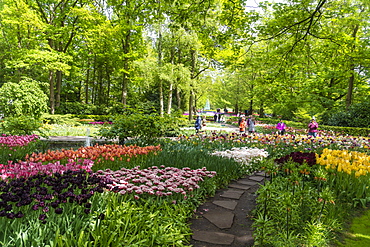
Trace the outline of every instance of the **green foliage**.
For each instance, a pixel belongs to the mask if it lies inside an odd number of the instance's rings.
[[[80,115],[99,114],[105,114],[107,113],[107,109],[105,107],[101,107],[93,104],[87,104],[79,102],[61,102],[61,105],[57,108],[56,109],[55,113],[60,114],[75,114]]]
[[[340,229],[338,222],[342,221],[347,208],[340,203],[334,203],[333,194],[329,187],[318,178],[318,174],[313,175],[311,171],[303,172],[303,168],[308,168],[304,164],[300,166],[293,162],[285,162],[280,171],[270,170],[274,175],[270,180],[260,187],[258,191],[257,206],[254,213],[258,217],[254,224],[256,244],[263,246],[298,246],[304,242],[309,246],[326,246],[332,237],[333,232]],[[266,166],[275,169],[267,164],[271,161],[266,160]],[[338,218],[338,212],[344,212]]]
[[[47,104],[48,98],[46,94],[41,90],[40,83],[34,80],[30,79],[24,79],[18,83],[6,82],[0,89],[0,110],[6,117],[19,116],[24,116],[22,115],[30,116],[34,118],[39,118],[43,113],[47,111]]]
[[[335,126],[354,127],[370,128],[370,102],[363,102],[361,103],[355,104],[350,107],[348,111],[346,111],[343,109],[340,111],[332,113],[327,113],[324,120],[324,124],[329,125]]]
[[[344,247],[365,247],[370,246],[369,231],[370,231],[368,222],[370,222],[370,210],[367,209],[364,213],[363,211],[361,216],[356,216],[351,223],[350,230],[349,228],[347,233],[346,231],[345,238],[343,242],[344,243],[338,243],[337,247],[338,246]]]
[[[81,125],[77,120],[79,119],[75,117],[74,118],[72,114],[67,114],[63,115],[59,114],[43,114],[41,118],[42,122],[48,124],[69,125],[70,126],[77,126]]]
[[[101,122],[111,121],[112,116],[110,115],[74,115],[72,116],[81,120],[86,119],[90,119],[94,121]]]
[[[40,131],[39,130],[42,126],[42,124],[40,120],[35,119],[30,116],[19,116],[15,117],[11,117],[5,118],[5,119],[1,124],[1,129],[3,134],[16,135],[28,135],[32,134],[36,131]]]
[[[308,123],[312,117],[307,111],[307,110],[301,108],[297,109],[294,113],[294,116],[297,121],[300,122],[304,122]]]
[[[322,130],[331,131],[335,133],[336,134],[346,135],[357,136],[370,136],[370,128],[363,128],[349,127],[331,126],[324,125],[320,125],[320,129]]]
[[[112,126],[105,126],[101,128],[100,133],[102,137],[110,138],[114,138],[118,137],[121,143],[125,140],[130,137],[136,138],[141,137],[151,138],[160,137],[171,135],[177,135],[179,131],[179,118],[172,116],[168,115],[161,117],[155,114],[148,115],[144,115],[137,113],[114,117]]]

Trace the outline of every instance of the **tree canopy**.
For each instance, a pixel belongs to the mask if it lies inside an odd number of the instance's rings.
[[[39,82],[44,93],[48,95],[48,111],[52,113],[60,112],[64,105],[75,102],[96,106],[96,114],[104,114],[119,104],[133,106],[137,104],[152,104],[160,115],[188,111],[191,115],[195,110],[203,108],[208,99],[212,109],[226,107],[237,112],[244,111],[281,115],[285,118],[293,118],[296,112],[305,111],[311,115],[324,115],[329,112],[350,111],[352,105],[370,100],[369,70],[370,58],[370,2],[366,0],[296,0],[266,1],[253,8],[248,7],[249,2],[242,0],[171,1],[163,0],[102,0],[98,1],[76,0],[3,0],[0,5],[0,87],[10,83],[20,84],[24,78]]]

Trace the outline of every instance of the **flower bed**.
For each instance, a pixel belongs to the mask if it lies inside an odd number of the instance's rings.
[[[208,135],[181,136],[175,140],[160,139],[157,144],[148,147],[111,145],[83,147],[77,150],[63,150],[29,154],[24,161],[13,161],[0,166],[0,172],[4,180],[0,184],[0,242],[10,246],[41,246],[53,242],[55,246],[106,246],[118,242],[128,246],[134,244],[141,246],[188,246],[190,233],[187,223],[193,212],[206,196],[211,196],[216,189],[243,175],[247,172],[264,170],[270,176],[270,180],[258,190],[257,207],[253,214],[255,220],[254,235],[256,244],[274,246],[327,246],[349,211],[356,207],[367,204],[369,196],[369,138],[360,137],[321,135],[315,138],[300,134],[279,136],[266,134],[213,133]],[[11,150],[19,150],[20,146],[13,146]]]

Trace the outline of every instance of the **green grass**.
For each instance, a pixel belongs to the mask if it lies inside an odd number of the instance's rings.
[[[343,233],[344,238],[338,246],[355,247],[366,247],[370,246],[370,210],[366,209],[368,210],[363,211],[361,215],[353,218],[351,223],[349,229]]]

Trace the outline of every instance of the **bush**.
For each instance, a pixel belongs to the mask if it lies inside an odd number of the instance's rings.
[[[43,114],[41,118],[42,121],[47,124],[56,124],[63,125],[76,126],[81,125],[78,121],[78,119],[73,117],[71,114],[67,114],[63,115],[57,114],[54,115],[50,114]]]
[[[78,118],[80,120],[86,119],[90,119],[94,121],[101,122],[106,122],[111,121],[112,116],[110,115],[73,115],[73,117]]]
[[[42,90],[38,82],[31,79],[25,79],[17,83],[19,84],[10,82],[4,84],[0,89],[0,111],[7,117],[30,116],[37,119],[48,109],[47,105],[48,97]]]
[[[97,110],[97,106],[96,106],[92,104],[87,104],[79,102],[61,102],[60,106],[56,108],[55,113],[58,114],[95,114],[95,113]]]
[[[337,135],[343,135],[360,136],[366,136],[370,137],[370,128],[362,128],[350,127],[332,126],[320,125],[320,129],[323,130],[328,131],[332,131]]]
[[[1,123],[1,127],[3,134],[16,135],[29,135],[33,134],[33,132],[37,131],[41,128],[42,124],[40,120],[35,119],[30,116],[20,116],[18,117],[11,117],[5,118],[4,122]]]
[[[99,134],[103,137],[110,138],[114,138],[119,137],[121,145],[127,138],[132,137],[134,138],[141,137],[151,138],[176,135],[179,133],[179,129],[180,123],[179,118],[167,115],[163,117],[161,117],[155,114],[148,115],[144,115],[137,113],[134,114],[117,116],[113,121],[112,125],[103,127],[99,130]]]
[[[370,128],[370,102],[365,102],[361,103],[352,105],[348,111],[344,111],[329,112],[324,115],[323,122],[326,125],[336,126],[351,127]]]

